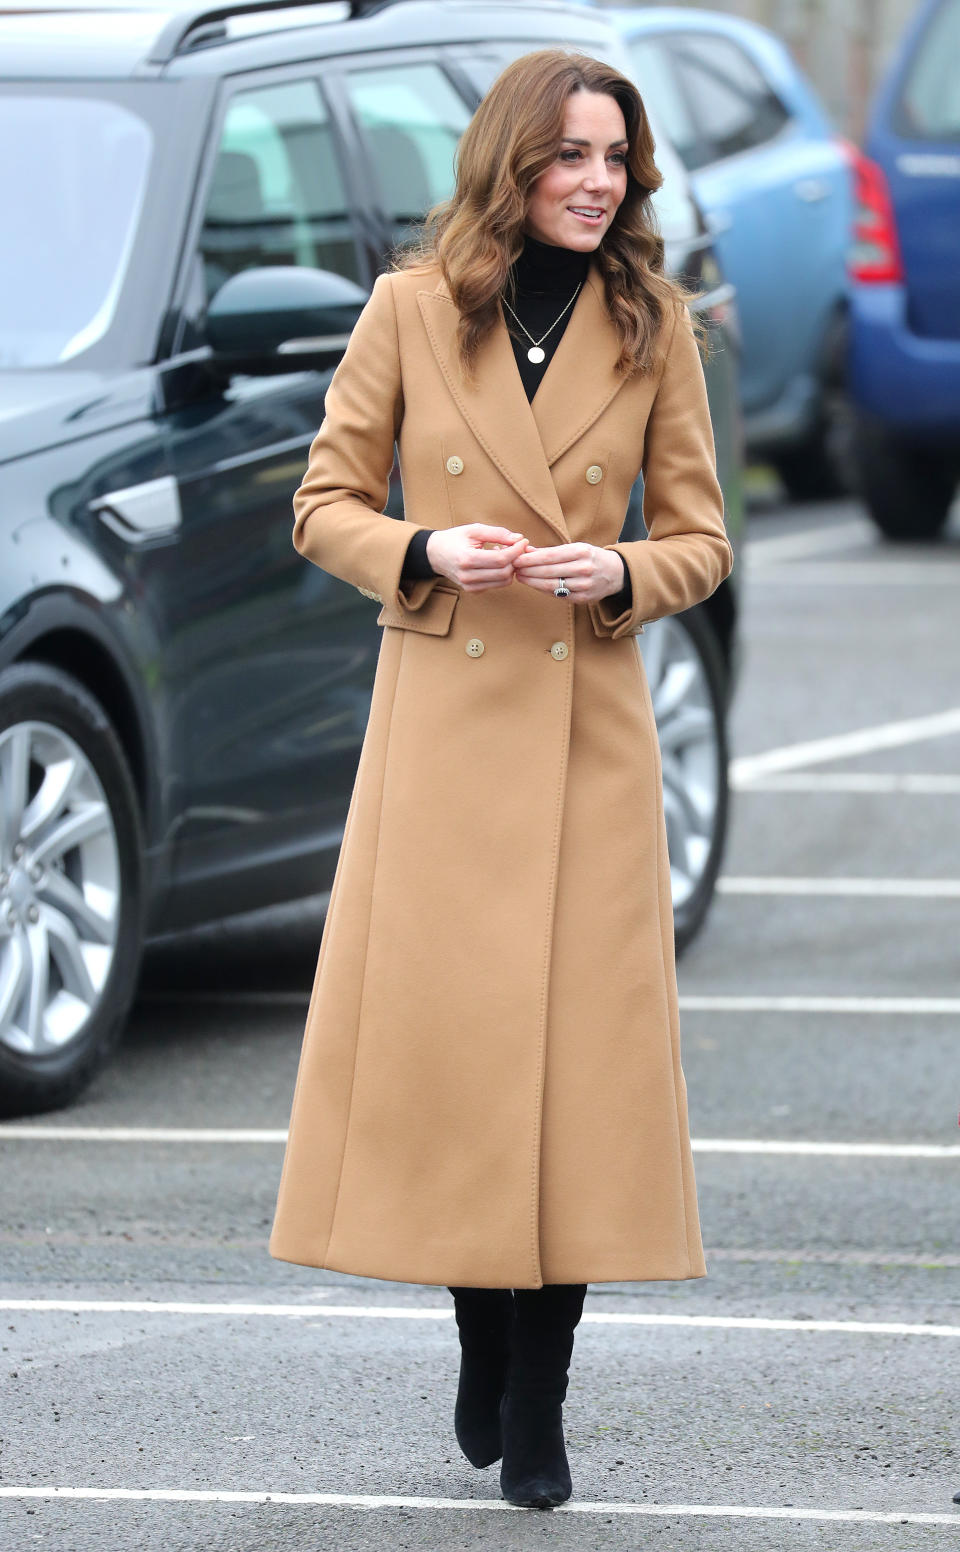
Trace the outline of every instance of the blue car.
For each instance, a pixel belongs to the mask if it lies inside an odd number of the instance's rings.
[[[874,522],[893,540],[935,538],[944,528],[960,475],[960,0],[930,0],[919,8],[875,101],[866,142],[868,158],[859,171],[851,314],[850,371],[856,418],[854,452],[860,488]]]
[[[847,283],[846,266],[852,218],[851,150],[835,136],[824,109],[783,44],[763,28],[734,17],[705,10],[647,7],[606,12],[628,44],[637,84],[689,170],[694,192],[708,219],[726,277],[735,285],[742,332],[741,393],[748,453],[775,464],[791,496],[802,500],[835,493],[842,483],[844,435],[850,421],[845,392]]]

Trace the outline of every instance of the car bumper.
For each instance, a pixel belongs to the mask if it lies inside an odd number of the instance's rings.
[[[960,430],[960,340],[925,338],[912,333],[907,325],[905,291],[898,285],[853,286],[850,311],[850,390],[857,407],[887,424],[930,440],[956,438]]]

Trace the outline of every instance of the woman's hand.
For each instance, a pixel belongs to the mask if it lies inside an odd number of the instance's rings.
[[[510,585],[514,578],[514,563],[529,544],[523,535],[492,525],[474,523],[447,529],[434,530],[427,542],[426,551],[427,558],[434,570],[454,582],[465,592],[472,593]]]
[[[517,580],[542,592],[554,593],[561,577],[570,593],[570,601],[577,603],[595,602],[621,591],[626,582],[625,564],[618,553],[585,543],[573,543],[559,546],[539,548],[529,547],[516,558],[515,569]]]

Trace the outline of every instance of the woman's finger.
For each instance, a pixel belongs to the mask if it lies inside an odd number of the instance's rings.
[[[517,575],[531,576],[542,578],[558,578],[562,575],[567,582],[572,578],[586,578],[592,575],[591,569],[584,566],[582,562],[575,562],[516,566]]]
[[[476,523],[467,525],[465,531],[473,542],[495,542],[510,547],[520,541],[526,542],[525,537],[520,533],[496,526]]]

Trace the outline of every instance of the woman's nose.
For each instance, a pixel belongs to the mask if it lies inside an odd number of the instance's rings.
[[[605,159],[600,159],[588,166],[584,179],[585,186],[592,191],[605,192],[609,190],[611,186],[610,174]]]

